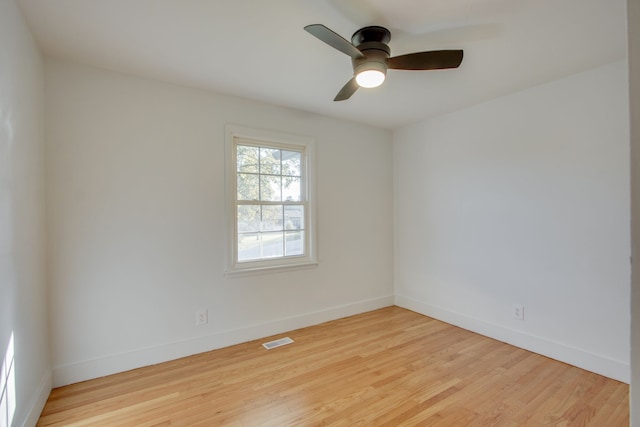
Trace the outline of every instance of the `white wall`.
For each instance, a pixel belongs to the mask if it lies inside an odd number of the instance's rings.
[[[190,354],[393,304],[392,177],[391,132],[233,97],[218,95],[48,59],[45,65],[46,83],[47,215],[50,238],[51,335],[54,384],[60,385]],[[316,137],[319,267],[283,273],[234,278],[225,278],[224,129],[226,122]],[[195,327],[195,312],[203,307],[209,310],[209,325]]]
[[[397,304],[623,381],[629,381],[629,276],[630,272],[627,62],[617,62],[398,130],[394,135],[395,259],[395,280]],[[512,318],[512,304],[524,304],[525,321]]]
[[[632,272],[631,329],[632,336],[631,341],[631,367],[632,373],[630,402],[631,414],[631,426],[640,427],[640,0],[629,0],[627,10],[628,20],[629,66],[630,87],[629,94],[630,101],[631,135],[631,181],[632,191],[631,196],[632,204],[631,208],[632,218],[632,250],[634,261]]]
[[[51,387],[46,319],[47,313],[45,279],[44,186],[43,85],[43,73],[42,60],[14,0],[0,0],[0,366],[5,365],[0,370],[0,425],[35,425]],[[11,364],[10,343],[13,335],[13,368],[8,368]]]

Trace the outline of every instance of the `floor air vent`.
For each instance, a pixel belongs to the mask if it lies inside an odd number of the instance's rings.
[[[283,338],[265,343],[261,345],[268,350],[271,349],[289,344],[293,343],[294,342],[291,338],[287,337]]]

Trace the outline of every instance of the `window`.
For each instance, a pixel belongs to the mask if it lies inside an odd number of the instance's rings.
[[[226,131],[227,159],[227,198],[229,207],[230,257],[229,273],[314,264],[314,211],[312,195],[312,159],[314,144],[311,138],[257,130],[228,124]]]

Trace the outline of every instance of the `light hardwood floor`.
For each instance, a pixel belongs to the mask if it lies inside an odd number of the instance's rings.
[[[260,340],[52,390],[38,426],[170,426],[313,426],[324,425],[347,426],[577,426],[612,427],[629,425],[628,385],[544,357],[397,307],[390,307]],[[260,343],[284,336],[290,336],[296,343],[266,351]]]

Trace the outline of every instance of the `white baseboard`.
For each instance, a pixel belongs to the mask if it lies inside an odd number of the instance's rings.
[[[454,312],[424,303],[411,298],[395,294],[395,305],[445,322],[462,328],[551,358],[628,384],[630,383],[630,365],[623,362],[543,338],[507,328],[503,326],[486,322]]]
[[[393,305],[394,297],[390,295],[385,297],[381,297],[344,305],[255,325],[204,336],[145,349],[59,366],[53,367],[53,386],[57,387],[78,382],[176,359],[257,339],[361,313]]]
[[[38,386],[37,393],[33,398],[30,404],[25,418],[21,425],[24,427],[32,427],[36,425],[42,412],[52,389],[52,371],[47,371],[41,380]]]

